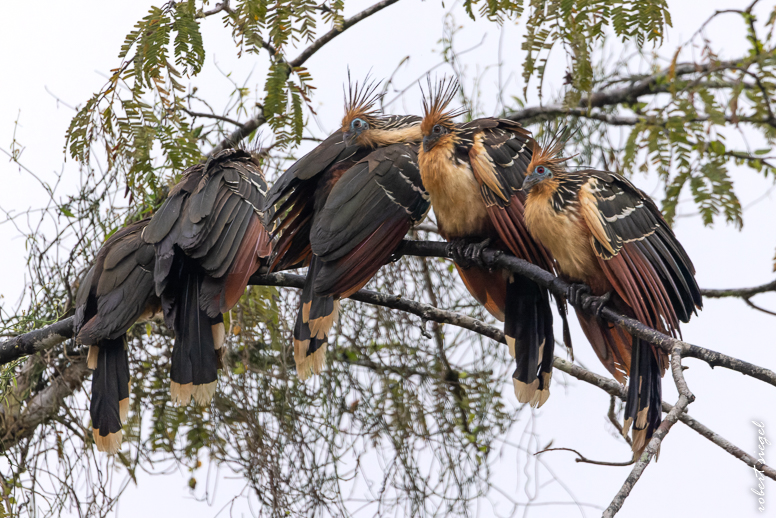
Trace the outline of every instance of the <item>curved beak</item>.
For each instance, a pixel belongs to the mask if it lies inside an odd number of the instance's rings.
[[[355,133],[351,131],[347,131],[343,133],[343,141],[346,147],[350,147],[353,143],[356,137]]]
[[[423,137],[422,144],[424,152],[428,152],[429,151],[433,148],[437,141],[438,140],[433,138],[429,135]]]
[[[531,187],[538,183],[542,181],[542,178],[538,175],[534,173],[529,174],[524,180],[522,185],[521,190],[527,193]]]

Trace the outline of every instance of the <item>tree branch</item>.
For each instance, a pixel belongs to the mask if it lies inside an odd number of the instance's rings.
[[[704,361],[712,367],[718,366],[737,371],[770,384],[776,387],[776,373],[770,370],[714,351],[690,344],[657,331],[636,320],[622,315],[608,307],[604,307],[600,312],[600,316],[620,326],[633,335],[658,346],[670,355],[675,346],[681,347],[681,357],[693,357]],[[497,250],[485,249],[482,256],[488,266],[502,268],[520,274],[532,280],[558,297],[566,297],[571,284],[539,267],[528,262]],[[405,241],[399,253],[410,255],[452,258],[445,242]],[[581,305],[580,309],[592,315],[596,314],[591,304],[586,311]],[[591,295],[583,295],[582,299],[586,300]]]
[[[50,325],[15,337],[0,343],[0,365],[8,363],[18,358],[49,349],[73,336],[73,317],[69,317]]]
[[[749,288],[725,289],[702,289],[701,293],[703,297],[710,298],[738,297],[746,299],[758,294],[767,292],[776,291],[776,279],[774,280],[762,285]]]
[[[344,20],[341,27],[335,27],[315,41],[304,50],[293,60],[289,62],[290,66],[295,68],[301,66],[314,54],[326,44],[349,28],[370,16],[391,5],[399,0],[383,0],[375,4],[350,18]]]
[[[554,451],[569,451],[575,453],[578,457],[574,462],[581,463],[587,463],[597,465],[619,467],[627,466],[632,465],[635,461],[635,459],[625,462],[611,462],[590,460],[576,450],[569,448],[548,448],[541,451],[534,453],[534,455],[538,455],[545,452]]]
[[[320,49],[337,36],[361,21],[389,6],[400,0],[383,0],[348,19],[344,20],[341,27],[335,27],[308,46],[293,60],[287,63],[291,70],[301,66]],[[267,122],[263,112],[263,106],[260,113],[243,123],[227,120],[227,122],[238,124],[238,128],[231,133],[229,137],[223,140],[205,155],[209,157],[227,148],[232,147],[245,138]],[[271,54],[276,55],[277,51],[264,41],[264,46]],[[221,9],[231,12],[226,1]],[[220,4],[212,12],[218,12]]]
[[[16,418],[4,420],[3,427],[0,431],[0,450],[6,450],[15,445],[21,440],[32,436],[36,428],[57,414],[66,397],[72,394],[78,388],[89,373],[86,362],[87,358],[83,357],[72,363],[50,381],[49,385],[26,402],[25,410]]]
[[[505,336],[501,330],[471,317],[393,295],[362,289],[349,298],[359,301],[407,312],[429,321],[454,325],[477,333],[506,345]],[[72,316],[57,323],[12,339],[0,344],[0,366],[19,357],[48,349],[72,336]],[[756,459],[687,414],[682,412],[678,418],[686,425],[713,443],[751,467],[755,466],[771,479],[776,480],[776,469],[763,465]],[[626,396],[625,388],[614,380],[596,374],[559,357],[555,357],[553,363],[555,368],[623,400]],[[273,273],[271,274],[257,274],[251,277],[249,283],[253,285],[262,285],[302,289],[304,282],[304,276],[286,273]],[[670,413],[675,407],[663,401],[662,406],[664,412]],[[445,243],[427,243],[436,247]],[[17,347],[12,344],[26,344],[22,347]],[[89,372],[79,373],[86,377]],[[408,253],[406,244],[403,252]]]
[[[582,96],[577,106],[569,106],[559,103],[530,107],[510,113],[507,118],[526,124],[550,120],[559,116],[574,116],[594,119],[618,126],[625,125],[632,126],[641,121],[650,121],[649,117],[639,116],[622,116],[590,111],[594,108],[637,103],[641,97],[669,92],[673,87],[669,78],[695,74],[707,74],[727,70],[741,70],[742,64],[752,62],[752,58],[743,58],[735,60],[712,62],[704,64],[688,63],[677,64],[673,67],[668,67],[654,74],[646,76],[633,76],[620,82],[628,82],[628,86],[600,90]],[[770,124],[776,123],[773,119],[750,118],[749,121],[739,117],[736,121]],[[735,122],[732,118],[727,122]],[[707,120],[702,117],[697,120]]]

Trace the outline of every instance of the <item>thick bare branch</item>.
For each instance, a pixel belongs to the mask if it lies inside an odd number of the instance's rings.
[[[335,27],[312,43],[293,60],[289,62],[290,66],[295,68],[301,66],[314,54],[333,39],[349,28],[370,16],[399,1],[397,0],[383,0],[375,4],[350,18],[344,20],[341,27]]]
[[[755,295],[772,291],[776,291],[776,279],[765,284],[758,286],[747,288],[721,289],[705,289],[701,290],[702,295],[707,298],[715,298],[738,297],[747,299]]]
[[[355,300],[411,313],[425,320],[449,324],[473,331],[503,344],[506,342],[503,332],[499,329],[473,318],[393,295],[363,289],[350,297]],[[0,345],[0,351],[19,351],[7,345],[12,341],[35,344],[27,353],[17,352],[15,358],[50,348],[72,336],[72,318],[68,318],[44,328],[15,338]],[[685,413],[678,417],[682,422],[710,441],[751,467],[756,465],[768,477],[776,480],[776,470],[766,465],[759,464],[759,461]],[[595,386],[624,401],[626,395],[624,387],[614,380],[596,374],[559,357],[555,357],[553,363],[554,367],[580,380]],[[294,288],[301,289],[304,282],[304,276],[286,273],[255,274],[250,280],[251,284]],[[663,411],[669,413],[675,408],[663,401]],[[41,342],[54,335],[58,338],[48,341],[45,348]],[[89,373],[78,371],[82,379]],[[7,363],[0,353],[0,364]],[[428,243],[436,247],[445,243]],[[55,412],[56,408],[48,407]]]
[[[668,67],[652,75],[627,77],[618,82],[628,84],[618,88],[606,88],[582,96],[577,106],[569,106],[559,103],[530,107],[510,113],[507,118],[527,124],[549,120],[562,116],[575,116],[600,120],[611,125],[624,125],[631,126],[641,121],[649,121],[649,117],[614,115],[591,110],[596,109],[624,104],[632,104],[640,101],[642,97],[668,92],[672,87],[669,78],[697,74],[703,75],[726,70],[741,70],[744,64],[751,63],[753,58],[742,58],[735,60],[712,62],[703,64],[689,63],[676,64],[673,68]],[[774,124],[776,121],[758,118],[752,118],[743,122]],[[729,122],[736,122],[731,118]],[[738,117],[737,121],[744,121]]]
[[[690,402],[684,394],[681,394],[677,403],[668,414],[653,435],[644,452],[610,505],[603,514],[603,518],[610,518],[616,515],[621,508],[625,500],[645,469],[658,452],[663,438],[667,435],[671,428],[685,411]]]
[[[49,349],[73,336],[73,318],[69,317],[40,329],[23,334],[0,343],[0,365],[8,363],[18,358]]]

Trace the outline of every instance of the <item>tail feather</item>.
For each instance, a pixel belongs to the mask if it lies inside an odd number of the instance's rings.
[[[300,305],[294,330],[294,355],[298,376],[303,380],[308,378],[311,373],[320,374],[324,366],[326,349],[331,328],[337,320],[340,304],[333,296],[324,296],[316,295],[314,289],[317,274],[320,270],[322,262],[318,256],[313,256],[302,292]]]
[[[549,387],[551,382],[554,345],[554,337],[552,325],[552,313],[549,302],[549,295],[535,283],[521,276],[515,275],[508,281],[506,291],[506,301],[504,330],[511,355],[515,358],[516,368],[512,376],[518,401],[536,407],[542,406],[549,397]]]
[[[657,355],[659,354],[652,345],[638,338],[634,337],[628,389],[625,412],[625,421],[622,435],[626,435],[632,426],[633,449],[634,457],[640,456],[654,432],[661,423],[662,415],[662,389],[661,382],[662,372]]]
[[[90,361],[95,356],[90,411],[92,422],[94,440],[98,450],[113,454],[119,450],[122,440],[122,425],[127,419],[129,404],[129,384],[130,378],[128,358],[126,347],[126,337],[122,336],[116,339],[102,341],[99,347],[90,347]]]
[[[201,308],[199,303],[202,275],[186,274],[184,280],[185,284],[182,290],[175,316],[175,342],[172,355],[170,396],[174,403],[183,405],[188,404],[193,396],[197,404],[206,405],[210,400],[215,390],[219,360],[216,350],[223,346],[223,317],[220,313],[215,317],[209,317],[206,311]]]

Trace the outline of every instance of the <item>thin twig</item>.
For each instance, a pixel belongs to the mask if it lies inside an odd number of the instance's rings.
[[[533,454],[536,455],[546,452],[553,451],[569,451],[575,453],[578,457],[574,462],[581,463],[587,463],[596,465],[620,467],[632,465],[635,461],[635,459],[625,462],[617,462],[597,461],[589,459],[584,456],[576,450],[569,448],[559,447],[561,448],[548,448],[535,453]]]

